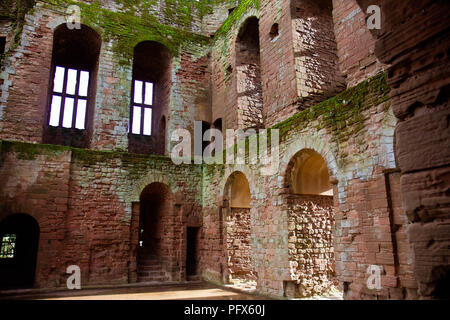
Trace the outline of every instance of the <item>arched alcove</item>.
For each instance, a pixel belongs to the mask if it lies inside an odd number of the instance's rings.
[[[312,150],[303,150],[294,157],[294,164],[292,169],[290,178],[291,184],[291,189],[294,194],[313,195],[333,196],[333,187],[330,182],[330,176],[328,170],[327,164],[320,154]]]
[[[165,154],[161,147],[166,144],[166,135],[160,119],[167,119],[169,111],[170,93],[172,84],[171,73],[172,58],[168,49],[163,45],[157,42],[151,41],[145,41],[138,44],[134,49],[133,70],[133,75],[130,110],[129,147],[129,152],[143,154]]]
[[[329,171],[326,162],[320,154],[310,149],[303,149],[294,155],[287,168],[286,178],[288,194],[284,195],[288,218],[288,227],[289,267],[292,281],[288,283],[288,287],[293,285],[295,290],[288,289],[292,298],[306,297],[323,294],[331,289],[336,289],[339,284],[336,280],[334,250],[334,210],[333,187],[330,181]]]
[[[264,127],[263,114],[263,98],[261,74],[259,31],[259,20],[255,17],[251,17],[246,20],[241,27],[236,42],[236,63],[238,120],[239,128],[246,130],[252,128],[259,129]]]
[[[228,278],[227,281],[231,283],[251,283],[256,286],[257,274],[253,263],[251,237],[252,233],[251,222],[251,196],[249,183],[245,175],[241,172],[235,172],[229,177],[225,186],[224,197],[229,200],[230,207],[225,209],[225,240],[224,249],[226,254],[227,264],[226,274]]]
[[[249,183],[247,179],[243,173],[238,172],[231,178],[229,190],[230,200],[230,208],[250,208],[251,198],[250,188]]]
[[[27,288],[34,286],[35,273],[40,231],[37,221],[31,216],[24,214],[17,214],[6,217],[0,224],[0,288]]]

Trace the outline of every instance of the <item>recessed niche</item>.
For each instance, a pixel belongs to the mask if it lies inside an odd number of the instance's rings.
[[[278,23],[276,23],[272,25],[270,32],[270,39],[273,40],[279,35],[279,27]]]

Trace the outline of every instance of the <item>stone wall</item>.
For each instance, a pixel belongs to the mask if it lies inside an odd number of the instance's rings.
[[[395,119],[390,109],[389,88],[386,84],[384,75],[380,74],[330,99],[302,112],[273,127],[279,130],[281,142],[279,160],[279,169],[275,175],[264,176],[259,165],[240,165],[206,166],[203,176],[203,197],[205,233],[211,236],[203,240],[213,248],[204,259],[202,274],[207,279],[220,282],[223,272],[220,268],[221,257],[220,246],[220,230],[224,201],[222,197],[228,177],[237,171],[244,173],[250,184],[251,196],[252,259],[258,278],[258,289],[260,293],[278,296],[289,295],[290,283],[297,281],[291,274],[289,247],[289,208],[286,196],[289,192],[290,177],[288,173],[293,157],[303,149],[313,149],[325,159],[334,184],[334,210],[335,214],[334,251],[337,278],[343,287],[347,299],[368,299],[401,297],[409,290],[408,297],[412,297],[416,286],[409,262],[411,257],[410,247],[405,243],[397,247],[397,239],[402,239],[407,226],[403,213],[393,199],[398,186],[394,177],[390,177],[384,170],[396,168],[393,147]],[[382,266],[382,290],[369,290],[367,284],[368,276],[367,271],[371,265]],[[401,250],[402,261],[397,263],[395,258]],[[392,179],[392,188],[387,187],[386,178]]]
[[[1,142],[0,177],[0,218],[15,213],[26,213],[35,217],[41,228],[36,285],[42,287],[64,286],[67,264],[81,265],[84,285],[136,282],[136,252],[140,194],[152,181],[167,184],[173,195],[173,232],[181,236],[170,242],[170,255],[177,257],[169,268],[174,280],[185,279],[185,226],[200,227],[200,271],[203,279],[224,283],[228,272],[226,222],[228,204],[224,191],[227,178],[237,171],[244,173],[250,184],[252,199],[247,221],[251,228],[251,237],[245,249],[251,259],[238,252],[236,261],[246,261],[240,269],[247,270],[250,262],[261,294],[288,296],[289,284],[298,280],[298,273],[291,274],[292,256],[289,252],[289,185],[286,172],[293,157],[302,149],[314,149],[326,160],[334,188],[334,251],[336,275],[347,299],[399,299],[448,297],[449,190],[448,117],[448,5],[438,1],[417,1],[414,7],[400,1],[332,0],[333,7],[323,11],[310,1],[262,0],[243,0],[229,16],[227,12],[237,1],[219,1],[217,9],[202,7],[199,2],[139,1],[130,7],[122,1],[105,1],[100,4],[80,3],[84,24],[95,30],[102,38],[92,136],[89,150],[41,145],[47,104],[54,29],[62,23],[67,1],[38,1],[33,10],[25,6],[13,12],[1,6],[4,19],[0,26],[0,36],[8,32],[6,54],[1,56],[0,91],[0,136]],[[238,61],[236,45],[240,28],[252,17],[258,18],[264,124],[280,130],[279,170],[273,175],[262,175],[259,165],[174,166],[169,158],[133,155],[119,152],[127,150],[133,49],[142,40],[156,41],[166,46],[172,56],[170,96],[164,113],[167,123],[165,154],[171,149],[170,135],[176,129],[184,128],[192,132],[195,119],[211,123],[222,117],[224,129],[245,127],[238,111]],[[369,31],[366,23],[368,5],[377,3],[382,7],[382,29]],[[367,287],[368,271],[373,265],[381,269],[381,290]],[[312,267],[320,269],[322,259]],[[314,292],[307,286],[306,295]],[[305,94],[313,99],[302,100]]]
[[[304,109],[335,95],[343,90],[345,86],[344,80],[340,73],[338,66],[337,46],[334,32],[334,28],[332,12],[332,0],[311,1],[307,0],[297,0],[291,2],[293,42],[297,85],[297,94],[299,98],[299,108]]]
[[[448,224],[450,218],[449,189],[450,151],[448,147],[449,135],[449,63],[448,54],[450,46],[448,21],[449,17],[449,3],[444,1],[417,1],[413,7],[403,2],[391,1],[371,1],[358,0],[359,7],[364,8],[372,4],[378,4],[382,10],[382,29],[371,32],[375,42],[375,54],[379,60],[387,65],[387,81],[393,89],[391,94],[393,111],[398,120],[396,131],[396,152],[401,173],[400,183],[402,206],[408,220],[407,236],[412,247],[410,260],[414,267],[414,272],[419,288],[418,292],[421,298],[449,298],[449,247],[450,235]]]
[[[337,284],[335,271],[334,244],[333,238],[334,220],[333,198],[328,196],[319,196],[289,195],[287,200],[289,237],[288,244],[290,259],[289,258],[291,276],[298,286],[298,293],[293,297],[305,297],[313,295],[319,295],[330,289],[333,284]]]
[[[173,280],[179,281],[185,278],[186,247],[183,241],[189,219],[201,224],[201,204],[200,200],[201,176],[200,168],[184,166],[175,166],[169,158],[140,156],[121,153],[91,151],[54,146],[34,145],[2,141],[1,177],[5,183],[0,186],[1,219],[11,214],[20,213],[29,214],[38,221],[41,231],[38,255],[36,287],[52,287],[65,286],[65,267],[74,264],[80,266],[82,273],[82,282],[84,286],[99,284],[123,284],[135,281],[136,263],[137,230],[132,224],[133,204],[139,203],[140,196],[145,187],[156,181],[168,185],[175,200],[172,203],[173,216],[169,215],[170,223],[165,226],[174,232],[178,240],[170,241],[167,254],[177,259],[168,268]],[[139,217],[133,224],[139,226]],[[172,219],[177,222],[175,226],[171,224]]]
[[[333,17],[340,71],[345,76],[346,80],[347,86],[351,87],[364,80],[373,76],[381,70],[384,70],[385,66],[380,61],[375,54],[375,38],[367,27],[366,14],[367,6],[361,7],[357,0],[333,0]],[[370,3],[371,5],[376,3]]]
[[[293,38],[290,1],[286,0],[278,0],[276,1],[261,1],[260,36],[260,42],[262,54],[261,59],[262,68],[263,96],[264,101],[263,110],[266,127],[270,127],[276,123],[293,115],[297,112],[297,89],[295,68],[294,61],[294,53],[292,48]],[[270,32],[274,24],[278,24],[278,35],[272,38]]]
[[[142,41],[156,41],[167,47],[172,56],[172,64],[169,72],[172,85],[167,103],[169,112],[164,110],[170,134],[174,129],[185,128],[193,131],[193,123],[195,119],[195,110],[205,108],[205,101],[209,105],[209,73],[207,60],[209,38],[154,22],[80,3],[83,24],[97,31],[102,36],[102,47],[98,63],[99,67],[96,84],[95,108],[92,121],[93,133],[89,144],[91,149],[106,150],[128,150],[128,133],[130,109],[133,48]],[[43,128],[47,121],[48,89],[52,56],[53,34],[55,28],[64,22],[65,9],[63,5],[56,7],[39,1],[34,9],[24,16],[24,32],[17,36],[18,41],[7,53],[2,63],[2,72],[0,76],[3,80],[0,110],[0,138],[10,140],[39,143],[43,141]],[[124,25],[115,24],[114,19],[119,19]],[[171,146],[167,142],[166,149]],[[129,25],[129,29],[122,26]],[[26,101],[23,96],[29,97]]]
[[[255,18],[249,18],[240,29],[240,34],[236,42],[236,67],[237,89],[238,127],[246,130],[250,128],[258,129],[264,127],[264,123],[262,110],[263,106],[263,96],[261,78],[260,45],[259,44],[259,21]]]
[[[227,254],[229,281],[236,280],[242,280],[246,281],[251,280],[256,280],[257,277],[254,272],[251,250],[252,250],[251,243],[252,236],[250,218],[250,209],[240,208],[231,208],[226,218],[226,252]]]

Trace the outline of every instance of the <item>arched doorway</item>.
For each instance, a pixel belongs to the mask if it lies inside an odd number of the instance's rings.
[[[139,240],[137,262],[138,282],[161,282],[171,280],[170,267],[173,263],[173,249],[174,233],[173,226],[174,218],[172,201],[173,197],[169,187],[161,183],[153,183],[146,187],[142,192],[140,198]]]
[[[286,189],[289,190],[285,200],[288,214],[288,228],[289,268],[292,281],[287,283],[285,292],[286,296],[293,298],[305,297],[328,294],[333,290],[333,295],[338,293],[338,284],[335,271],[334,244],[333,234],[334,224],[334,208],[333,189],[327,164],[321,155],[313,150],[305,149],[297,153],[290,162],[286,175]]]
[[[235,172],[229,177],[225,187],[224,197],[228,200],[228,208],[225,208],[224,225],[225,240],[224,247],[226,254],[226,270],[225,274],[228,282],[234,284],[252,286],[256,286],[257,275],[255,269],[252,257],[251,228],[251,196],[249,183],[245,175],[241,172]]]
[[[4,219],[0,224],[0,239],[1,243],[0,252],[0,288],[6,289],[11,288],[25,288],[32,287],[34,284],[38,246],[40,230],[37,221],[31,216],[24,214],[15,214]]]

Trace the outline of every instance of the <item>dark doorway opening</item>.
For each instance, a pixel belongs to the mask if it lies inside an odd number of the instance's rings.
[[[40,231],[39,226],[35,219],[28,215],[22,214],[18,214],[7,217],[0,224],[0,289],[9,289],[28,288],[33,287],[35,277],[36,263]]]
[[[187,227],[187,247],[186,268],[186,272],[188,280],[194,280],[198,274],[198,265],[197,261],[198,255],[198,238],[199,228],[193,227]]]
[[[0,37],[0,54],[4,54],[6,50],[6,37]]]
[[[171,254],[170,248],[172,244],[172,237],[170,229],[171,220],[171,213],[170,190],[166,185],[159,183],[153,183],[145,188],[142,193],[140,199],[140,214],[139,237],[139,244],[137,262],[138,282],[153,282],[151,281],[163,282],[169,280],[167,272],[169,263],[173,258]]]

